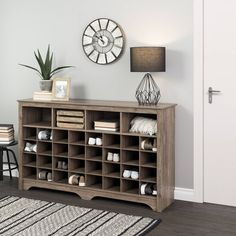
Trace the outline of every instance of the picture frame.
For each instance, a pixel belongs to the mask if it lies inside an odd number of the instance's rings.
[[[52,97],[53,100],[65,101],[69,101],[70,93],[70,89],[71,79],[69,78],[54,78],[53,80]]]

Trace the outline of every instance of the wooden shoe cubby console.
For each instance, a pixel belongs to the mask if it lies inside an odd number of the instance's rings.
[[[46,102],[42,101],[35,101],[31,99],[19,100],[19,153],[20,157],[19,162],[20,166],[19,187],[20,190],[27,190],[33,187],[44,188],[72,192],[77,194],[83,199],[90,200],[95,197],[103,197],[142,203],[148,205],[154,210],[159,212],[162,211],[173,202],[174,198],[175,174],[175,161],[174,157],[175,149],[175,104],[159,104],[156,106],[140,106],[135,102],[113,101],[81,100],[71,100],[67,102],[57,101]],[[56,119],[58,110],[73,111],[81,111],[84,115],[84,123],[83,128],[79,129],[57,127],[57,123]],[[147,134],[129,132],[131,120],[137,116],[147,117],[157,120],[157,133],[151,136]],[[119,131],[94,130],[94,121],[103,119],[116,119],[119,123]],[[145,183],[151,183],[157,185],[157,195],[141,195],[140,190],[140,186]],[[82,187],[68,184],[68,178],[73,174],[84,175],[86,187]],[[141,142],[147,138],[156,139],[157,145],[157,151],[147,150],[141,149]],[[40,131],[46,129],[52,132],[52,140],[38,140],[38,134]],[[123,173],[124,169],[139,171],[139,179],[124,178]],[[52,172],[52,181],[42,180],[38,179],[38,173],[43,170]],[[107,152],[118,153],[120,158],[119,162],[107,161]],[[26,152],[24,149],[27,141],[37,145],[37,152]],[[102,138],[102,145],[88,145],[89,137]],[[64,161],[69,165],[67,170],[57,169],[57,161]]]

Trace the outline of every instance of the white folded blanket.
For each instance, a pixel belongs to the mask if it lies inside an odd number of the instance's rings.
[[[156,133],[157,133],[157,120],[149,118],[144,117],[140,117],[138,116],[133,119],[132,120],[130,124],[131,124],[131,128],[130,128],[129,132],[140,133],[152,135]]]

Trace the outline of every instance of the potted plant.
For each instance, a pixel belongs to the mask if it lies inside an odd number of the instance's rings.
[[[51,81],[52,76],[64,69],[74,67],[72,66],[61,66],[54,69],[53,69],[52,65],[53,57],[53,53],[50,52],[50,45],[48,45],[48,47],[46,57],[44,61],[39,50],[37,50],[37,54],[35,51],[34,54],[39,66],[39,69],[33,67],[28,65],[22,64],[18,64],[20,65],[31,69],[36,71],[40,76],[41,78],[40,85],[40,89],[43,91],[51,91],[52,89],[52,79]]]

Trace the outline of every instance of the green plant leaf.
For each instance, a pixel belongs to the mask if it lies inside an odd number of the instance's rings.
[[[23,64],[18,64],[20,65],[34,70],[40,74],[41,75],[40,71],[37,69],[33,67]]]
[[[58,67],[51,72],[51,76],[52,76],[57,73],[61,70],[63,69],[75,67],[73,66],[60,66],[62,67]]]

